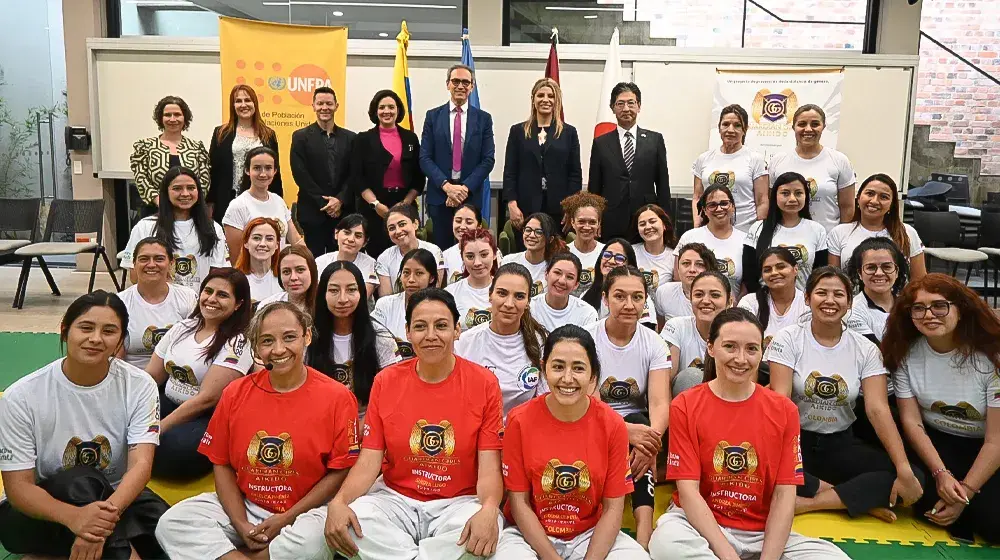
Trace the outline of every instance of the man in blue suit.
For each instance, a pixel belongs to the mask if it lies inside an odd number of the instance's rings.
[[[433,243],[443,250],[455,244],[451,226],[456,207],[468,202],[479,208],[482,202],[482,189],[495,163],[495,148],[491,114],[469,105],[469,96],[475,86],[474,72],[467,66],[459,64],[449,68],[446,84],[451,98],[447,104],[426,111],[420,147],[420,167],[428,179],[426,197],[427,212],[433,223]]]

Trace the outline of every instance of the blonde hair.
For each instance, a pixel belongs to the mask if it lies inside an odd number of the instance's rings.
[[[531,108],[529,117],[523,125],[525,138],[529,139],[532,137],[534,126],[537,120],[537,114],[534,103],[535,94],[543,87],[548,87],[552,89],[555,101],[553,109],[553,119],[555,123],[555,138],[559,138],[563,130],[562,111],[563,106],[561,89],[558,83],[549,78],[542,78],[536,81],[531,91]]]

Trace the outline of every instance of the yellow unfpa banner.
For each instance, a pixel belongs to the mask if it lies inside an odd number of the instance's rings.
[[[221,17],[219,22],[223,117],[226,122],[229,118],[229,95],[232,88],[240,83],[251,86],[257,94],[261,115],[266,124],[275,130],[279,146],[279,160],[285,201],[290,205],[296,201],[298,190],[291,172],[289,156],[292,132],[316,121],[312,106],[312,92],[316,87],[329,86],[336,90],[339,106],[346,106],[345,94],[348,32],[346,27],[318,27],[258,22],[226,17]],[[335,121],[338,126],[344,126],[344,111],[337,111]]]

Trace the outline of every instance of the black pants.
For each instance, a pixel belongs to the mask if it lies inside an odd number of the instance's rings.
[[[428,216],[432,222],[432,238],[428,240],[436,245],[443,251],[458,243],[454,238],[452,228],[452,224],[455,212],[455,208],[444,205],[433,205],[427,204],[426,211]]]
[[[174,427],[160,436],[160,442],[155,453],[152,472],[154,477],[171,480],[184,481],[198,479],[212,472],[213,468],[208,458],[196,451],[211,419],[213,410],[209,410],[201,415],[185,423]],[[161,393],[160,398],[161,418],[164,418],[179,407]]]
[[[656,468],[655,460],[654,464],[646,474],[634,480],[634,489],[632,495],[632,506],[634,510],[642,506],[654,507],[655,499],[655,485],[652,470]],[[626,423],[650,426],[650,421],[646,415],[641,413],[632,413],[623,417]]]
[[[805,485],[798,487],[798,495],[812,498],[818,493],[820,479],[831,484],[852,517],[857,516],[877,507],[889,508],[889,498],[896,475],[895,467],[889,456],[883,448],[870,445],[854,435],[852,428],[832,434],[822,434],[801,430],[801,449],[804,469],[807,473]],[[922,469],[913,464],[914,474],[923,486],[926,478]]]
[[[855,406],[856,419],[852,426],[853,434],[863,441],[877,447],[881,447],[882,443],[877,434],[866,413],[864,406],[864,399],[862,395],[858,396]],[[902,435],[901,424],[897,405],[895,395],[890,395],[888,398],[889,406],[894,423]]]
[[[303,229],[302,233],[305,239],[306,245],[316,258],[327,253],[335,251],[337,246],[335,235],[335,230],[340,218],[335,218],[311,216],[307,219],[299,218],[299,226]],[[342,210],[341,216],[345,215]]]
[[[946,529],[956,539],[971,540],[974,533],[992,544],[1000,544],[1000,474],[994,474],[983,486],[977,496],[967,492],[970,496],[970,503],[955,522]],[[984,439],[962,437],[948,434],[927,426],[926,431],[945,466],[957,480],[962,481],[967,475],[983,446]],[[940,498],[936,491],[935,481],[931,479],[925,487],[925,495],[912,506],[916,515],[921,516],[932,508]]]
[[[167,557],[156,541],[154,533],[158,520],[170,507],[158,496],[147,488],[122,512],[120,520],[111,535],[106,539],[102,554],[103,559],[124,560],[130,559],[132,546],[143,559],[161,559]],[[16,554],[32,554],[63,557],[69,556],[76,537],[68,528],[60,524],[30,517],[19,511],[8,500],[0,504],[0,541],[5,549]],[[41,482],[39,486],[57,500],[76,506],[84,506],[97,501],[107,500],[114,490],[103,474],[92,467],[80,465],[61,472]]]

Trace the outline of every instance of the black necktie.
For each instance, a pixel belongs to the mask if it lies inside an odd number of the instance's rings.
[[[625,134],[624,159],[627,170],[631,172],[634,160],[635,152],[632,133],[627,131]]]

